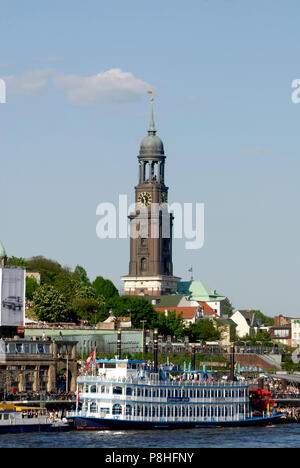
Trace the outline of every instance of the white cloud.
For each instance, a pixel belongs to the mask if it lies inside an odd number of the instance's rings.
[[[74,104],[85,106],[95,105],[105,103],[117,104],[132,101],[145,94],[151,87],[148,83],[136,77],[130,72],[124,72],[120,69],[116,68],[98,74],[86,77],[82,77],[77,75],[55,75],[54,80],[55,86],[65,91],[70,102]]]
[[[56,72],[54,69],[40,69],[26,72],[20,75],[3,77],[7,87],[7,93],[13,95],[25,95],[30,96],[41,95],[45,91],[49,78],[54,76]]]
[[[64,91],[69,101],[73,104],[83,106],[91,106],[105,104],[112,104],[114,105],[135,100],[140,96],[145,94],[149,89],[153,89],[150,84],[136,77],[130,72],[125,72],[117,68],[108,70],[92,76],[84,77],[77,75],[71,75],[61,74],[52,68],[50,69],[39,69],[25,72],[19,75],[12,75],[3,78],[7,86],[7,93],[13,95],[20,95],[33,96],[43,94],[50,82],[57,88]]]

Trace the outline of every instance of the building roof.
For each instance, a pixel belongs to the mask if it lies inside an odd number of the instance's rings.
[[[151,302],[154,307],[162,307],[165,309],[169,307],[177,307],[184,295],[176,294],[171,295],[148,296],[142,296],[146,299],[150,302]]]
[[[203,311],[203,317],[210,316],[218,317],[218,315],[206,302],[198,301],[198,302],[201,307]]]
[[[193,307],[174,307],[167,309],[169,308],[163,307],[155,307],[155,310],[159,312],[164,312],[167,310],[174,311],[177,317],[181,314],[183,320],[190,320],[194,318],[199,308],[195,306],[191,306]]]
[[[215,289],[214,291],[208,287],[201,281],[185,281],[183,282],[178,282],[177,289],[179,294],[187,296],[192,300],[207,302],[214,301],[219,301],[227,299],[225,296],[220,296]]]

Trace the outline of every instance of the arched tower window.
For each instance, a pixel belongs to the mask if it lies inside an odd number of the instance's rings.
[[[147,260],[146,258],[142,258],[141,261],[141,272],[146,272],[147,270]]]

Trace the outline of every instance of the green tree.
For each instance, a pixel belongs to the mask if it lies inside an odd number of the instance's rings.
[[[107,300],[119,295],[117,288],[116,288],[112,282],[112,281],[105,279],[101,276],[98,276],[94,281],[92,284],[94,290],[97,297],[100,296],[104,297],[106,301]]]
[[[250,312],[254,314],[256,319],[258,319],[261,323],[262,324],[270,325],[273,326],[274,324],[274,319],[275,318],[266,316],[259,310],[251,310]]]
[[[177,338],[182,338],[185,334],[185,327],[184,322],[180,314],[179,316],[173,311],[171,310],[166,313],[162,312],[157,312],[157,320],[155,324],[159,331],[159,333],[165,336],[169,335],[174,336]]]
[[[211,320],[207,319],[199,319],[195,324],[191,324],[187,329],[186,333],[189,337],[191,341],[214,341],[220,339],[220,331],[216,328]]]
[[[6,265],[10,267],[17,267],[28,268],[28,264],[26,260],[24,258],[20,258],[12,256],[8,258]]]
[[[72,274],[68,272],[64,271],[57,273],[53,279],[53,285],[57,291],[58,291],[64,296],[67,301],[67,302],[71,303],[80,285],[77,280],[73,278]]]
[[[34,313],[39,320],[49,322],[60,322],[68,320],[70,317],[70,310],[65,299],[63,295],[56,290],[53,286],[49,285],[43,285],[33,293],[33,309]]]
[[[247,342],[248,345],[253,346],[273,346],[273,341],[272,343],[271,337],[269,333],[265,331],[260,331],[252,335],[248,335],[244,336],[241,340]]]
[[[142,297],[133,297],[123,295],[125,296],[116,296],[106,301],[106,310],[112,310],[115,316],[131,316],[133,327],[138,328],[142,328],[141,321],[146,319],[145,328],[153,328],[153,326],[157,320],[157,314],[152,305],[148,300]]]
[[[41,275],[41,284],[44,285],[44,284],[53,285],[55,282],[56,277],[60,272],[64,271],[63,267],[57,262],[53,260],[46,258],[42,256],[36,256],[27,260],[28,265],[28,269],[35,271],[39,271]]]
[[[33,296],[34,294],[38,289],[40,287],[37,281],[33,278],[28,278],[27,276],[26,281],[26,298],[28,301],[32,301],[33,300]]]
[[[90,285],[90,281],[89,279],[86,271],[82,266],[78,265],[77,265],[74,271],[73,275],[74,279],[78,281],[81,285]]]

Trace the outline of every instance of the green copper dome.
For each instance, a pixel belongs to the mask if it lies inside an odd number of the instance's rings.
[[[164,155],[164,148],[162,140],[158,137],[159,136],[149,134],[149,135],[144,138],[141,143],[140,150],[140,155]]]

